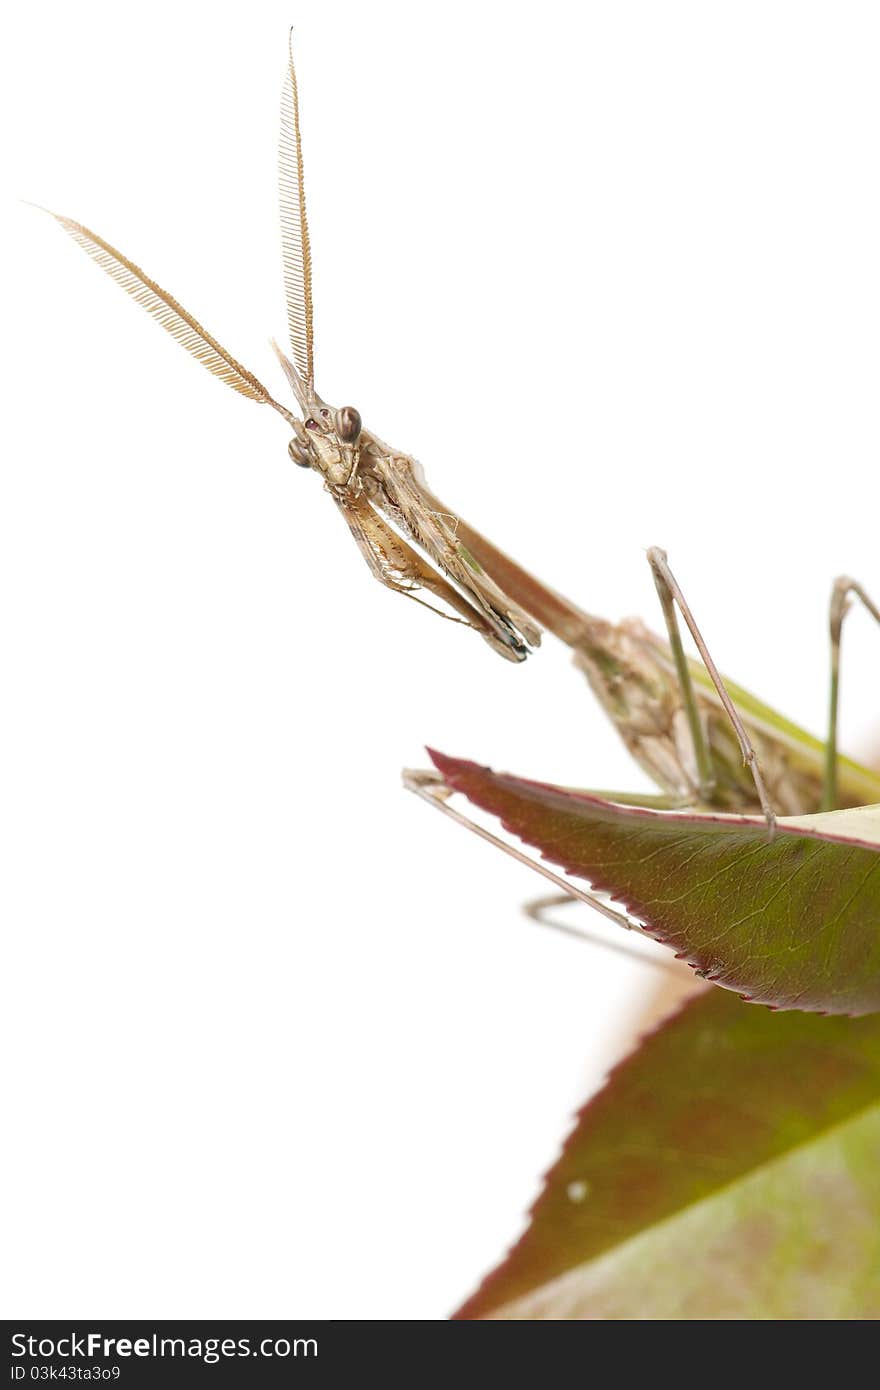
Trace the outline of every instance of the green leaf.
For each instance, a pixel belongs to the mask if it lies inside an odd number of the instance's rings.
[[[760,818],[657,811],[614,804],[591,795],[523,780],[435,753],[431,755],[446,782],[569,873],[618,898],[654,938],[667,944],[708,980],[771,1007],[858,1015],[880,1010],[880,806],[780,820],[772,842]]]
[[[584,1108],[531,1213],[530,1226],[510,1254],[454,1316],[465,1319],[877,1319],[880,1315],[880,1016],[855,1020],[751,1009],[724,992],[712,989],[688,1004],[615,1070],[605,1088]]]

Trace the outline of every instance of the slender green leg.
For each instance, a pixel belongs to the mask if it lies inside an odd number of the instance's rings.
[[[667,555],[662,549],[653,546],[647,553],[666,621],[668,634],[692,735],[699,777],[701,800],[710,800],[714,781],[711,757],[702,724],[682,643],[675,610],[677,606],[691,634],[738,740],[744,764],[749,767],[771,839],[775,832],[776,816],[769,799],[755,750],[708,649],[682,591],[669,567]]]
[[[831,651],[830,674],[829,721],[826,748],[826,761],[822,807],[824,811],[837,809],[837,765],[838,749],[837,742],[839,707],[839,675],[840,655],[843,621],[850,605],[849,600],[851,596],[858,598],[871,616],[880,624],[880,610],[858,582],[846,575],[836,578],[833,588],[829,612],[830,645]]]
[[[587,788],[565,788],[595,798],[625,806],[659,810],[677,810],[694,809],[699,804],[691,796],[675,796],[665,793],[636,793]]]
[[[653,547],[648,553],[656,588],[663,612],[691,736],[697,770],[700,799],[704,804],[710,802],[715,786],[715,775],[711,755],[693,688],[693,684],[675,612],[674,593],[660,569],[661,562],[666,563],[666,553]]]

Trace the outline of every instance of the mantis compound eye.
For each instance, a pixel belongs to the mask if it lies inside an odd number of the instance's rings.
[[[295,436],[288,444],[288,452],[290,457],[294,463],[301,467],[311,467],[306,445]]]
[[[361,417],[357,409],[351,406],[345,406],[338,411],[337,418],[337,432],[340,439],[345,443],[355,443],[361,431],[362,425]]]

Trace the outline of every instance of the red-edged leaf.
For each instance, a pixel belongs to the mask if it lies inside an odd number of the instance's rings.
[[[772,843],[762,819],[653,811],[616,805],[589,795],[496,773],[475,763],[430,754],[448,785],[502,820],[505,827],[541,852],[542,856],[620,900],[654,938],[665,943],[708,979],[751,1000],[778,1008],[858,1015],[880,1010],[880,806],[780,821]]]
[[[877,1319],[880,1315],[880,1016],[855,1020],[753,1009],[720,990],[710,990],[685,1006],[614,1072],[604,1090],[584,1108],[532,1212],[529,1228],[509,1255],[456,1314],[457,1318],[560,1319]]]

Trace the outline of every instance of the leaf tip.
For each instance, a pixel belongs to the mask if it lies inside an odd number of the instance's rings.
[[[478,764],[469,760],[454,758],[426,745],[426,752],[436,768],[451,785],[455,784],[456,779],[469,772],[489,772],[489,768],[483,768]]]

